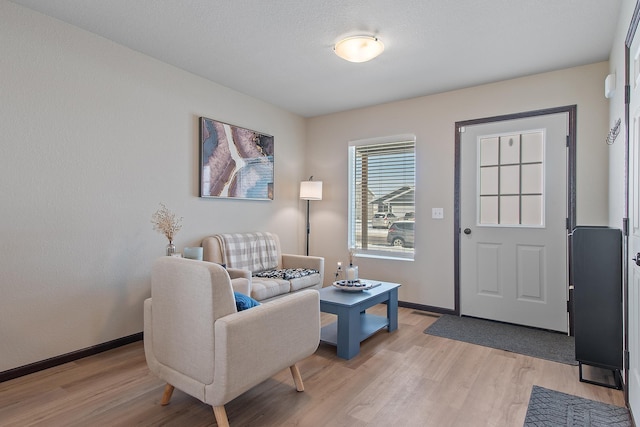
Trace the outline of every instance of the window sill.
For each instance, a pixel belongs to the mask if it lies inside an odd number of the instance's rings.
[[[400,253],[378,252],[354,252],[354,258],[361,258],[380,259],[398,261],[403,261],[414,262],[414,253],[410,253],[404,254]]]

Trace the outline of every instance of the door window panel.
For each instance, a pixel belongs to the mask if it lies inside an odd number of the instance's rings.
[[[485,138],[481,139],[480,163],[482,167],[483,166],[497,165],[499,162],[499,140],[496,136],[495,138]]]
[[[500,169],[500,194],[513,194],[511,195],[519,194],[520,190],[520,183],[519,166],[501,166]]]
[[[536,195],[532,196],[526,195],[522,195],[521,208],[522,222],[525,224],[542,224],[542,196],[538,196]]]
[[[530,131],[520,133],[483,137],[479,138],[479,165],[478,222],[482,225],[529,226],[542,226],[544,222],[544,167],[543,163],[544,153],[544,131]]]
[[[525,164],[521,166],[522,176],[522,194],[542,194],[542,164]]]
[[[520,162],[520,140],[519,135],[509,135],[500,137],[500,164],[516,164]]]
[[[499,224],[510,225],[515,225],[519,224],[520,217],[519,200],[519,196],[501,196],[499,200],[500,204],[499,210],[500,214],[499,220]]]
[[[534,133],[521,134],[522,144],[522,163],[542,163],[543,159],[543,132],[534,132]]]
[[[492,224],[496,225],[499,224],[498,219],[498,196],[484,196],[480,198],[480,220],[482,224]]]
[[[482,195],[499,195],[499,187],[498,168],[494,167],[490,167],[488,168],[481,168],[480,172],[481,174],[481,191],[480,189]]]

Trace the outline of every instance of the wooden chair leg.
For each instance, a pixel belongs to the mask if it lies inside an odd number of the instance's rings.
[[[218,427],[229,427],[229,424],[225,409],[223,405],[219,406],[214,406],[213,409],[214,414]]]
[[[294,382],[296,386],[297,391],[301,392],[304,391],[304,387],[301,375],[299,369],[295,363],[294,365],[290,366],[290,370],[293,377]]]
[[[161,402],[161,405],[164,406],[168,404],[171,398],[174,388],[175,387],[168,383],[165,387]]]

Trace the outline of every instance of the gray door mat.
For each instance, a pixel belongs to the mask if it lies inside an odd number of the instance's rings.
[[[562,333],[471,317],[463,317],[445,314],[425,330],[424,333],[437,336],[526,355],[572,365],[578,364],[575,358],[575,338]]]
[[[628,409],[567,394],[533,385],[532,391],[523,427],[601,427],[632,427],[632,422]]]

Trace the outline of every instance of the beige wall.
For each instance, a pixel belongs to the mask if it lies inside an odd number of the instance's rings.
[[[608,189],[607,147],[604,141],[608,128],[608,105],[603,95],[603,81],[608,72],[608,62],[595,64],[388,104],[314,118],[308,121],[307,170],[317,178],[324,181],[325,196],[322,201],[313,203],[311,253],[326,256],[326,281],[331,281],[331,271],[338,262],[347,260],[347,143],[351,140],[409,133],[417,136],[416,229],[415,262],[361,258],[357,260],[361,276],[403,283],[399,299],[409,302],[452,309],[454,305],[454,251],[453,247],[454,177],[454,122],[459,121],[546,108],[577,104],[577,224],[604,225],[608,223],[607,193]],[[444,207],[445,220],[431,220],[432,207]]]
[[[280,234],[285,251],[299,252],[304,236],[303,204],[298,200],[298,183],[303,177],[304,119],[142,55],[104,39],[2,0],[0,0],[0,195],[0,247],[0,372],[142,331],[142,302],[149,294],[149,273],[152,260],[163,255],[166,239],[151,228],[150,217],[162,201],[185,220],[175,242],[180,252],[184,246],[198,245],[204,235],[224,231],[270,230]],[[275,135],[275,200],[271,202],[198,199],[198,116],[206,116]]]

